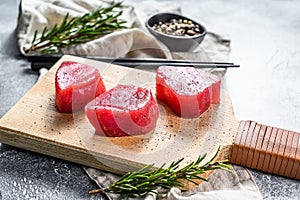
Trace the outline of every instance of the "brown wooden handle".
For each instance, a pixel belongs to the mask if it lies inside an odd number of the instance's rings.
[[[236,139],[233,145],[231,157],[230,161],[231,163],[259,170],[266,172],[284,176],[300,180],[300,133],[295,132],[273,127],[262,125],[252,121],[241,121],[239,127]]]

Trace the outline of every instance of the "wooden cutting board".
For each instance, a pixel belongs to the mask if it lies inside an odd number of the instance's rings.
[[[95,135],[93,127],[89,123],[83,111],[71,114],[57,113],[55,106],[55,94],[54,79],[56,70],[63,61],[71,60],[87,64],[98,68],[103,76],[105,85],[109,89],[118,84],[133,84],[150,88],[155,95],[155,73],[143,70],[134,69],[71,56],[64,56],[52,67],[50,71],[35,84],[15,106],[0,119],[0,142],[44,154],[71,161],[92,167],[120,174],[140,168],[145,165],[154,163],[156,167],[160,167],[163,163],[169,164],[173,161],[185,157],[183,165],[195,160],[200,155],[207,153],[207,160],[211,158],[220,146],[222,150],[218,159],[229,159],[231,163],[293,178],[300,179],[300,141],[299,133],[261,125],[251,121],[239,121],[235,119],[230,99],[224,90],[221,91],[221,101],[219,105],[213,105],[198,119],[183,119],[174,115],[172,111],[158,100],[160,116],[155,130],[144,136],[135,136],[116,138],[112,138]]]

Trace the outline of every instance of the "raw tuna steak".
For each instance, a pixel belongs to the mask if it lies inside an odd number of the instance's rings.
[[[96,68],[88,66],[84,64],[76,62],[70,61],[66,61],[61,64],[56,73],[55,79],[56,99],[56,107],[59,112],[70,113],[83,109],[86,104],[93,99],[102,93],[106,91],[105,86],[103,83],[102,78],[99,72]]]
[[[209,88],[210,94],[210,100],[212,104],[216,104],[220,103],[220,95],[221,81],[219,77],[214,74],[203,71],[205,70],[197,69],[199,73],[199,77],[202,77],[203,81],[206,82]]]
[[[162,66],[158,68],[156,78],[156,95],[158,99],[165,103],[179,116],[186,118],[195,118],[200,116],[204,112],[208,109],[211,103],[219,103],[220,99],[220,79],[216,76],[210,73],[208,73],[202,70],[191,67],[182,67]]]
[[[85,109],[86,114],[90,122],[94,127],[97,134],[115,137],[118,136],[124,136],[145,134],[149,132],[155,128],[159,113],[157,104],[155,100],[152,95],[151,91],[145,88],[135,86],[121,85],[117,85],[117,86],[106,92],[102,94],[92,101],[88,103]]]

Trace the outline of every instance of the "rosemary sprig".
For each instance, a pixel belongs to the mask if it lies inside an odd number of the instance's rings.
[[[166,189],[170,189],[173,187],[179,187],[184,188],[185,184],[183,180],[197,184],[195,180],[201,180],[206,181],[208,180],[200,175],[208,171],[219,169],[223,170],[230,171],[231,167],[225,163],[228,161],[219,161],[213,162],[220,150],[220,147],[215,155],[207,162],[201,166],[200,163],[206,158],[206,154],[202,156],[199,156],[197,160],[191,163],[180,169],[179,168],[180,163],[184,160],[184,158],[172,163],[166,168],[164,168],[165,164],[160,167],[159,169],[151,170],[154,165],[148,165],[141,169],[137,171],[133,172],[128,172],[117,181],[111,185],[105,188],[93,190],[89,192],[91,194],[102,193],[104,192],[118,194],[122,194],[130,196],[137,195],[144,195],[150,192],[155,192],[156,189],[160,187]]]
[[[83,43],[87,42],[100,37],[107,34],[119,29],[126,28],[123,24],[127,22],[126,21],[118,19],[121,14],[123,10],[115,11],[115,8],[122,8],[122,2],[118,2],[108,7],[101,7],[93,11],[87,13],[82,16],[76,17],[69,20],[69,12],[65,17],[61,24],[55,25],[49,30],[46,26],[38,38],[38,31],[36,30],[34,34],[31,46],[23,51],[27,54],[33,51],[39,50],[43,53],[58,53],[60,48],[65,47],[69,45]]]

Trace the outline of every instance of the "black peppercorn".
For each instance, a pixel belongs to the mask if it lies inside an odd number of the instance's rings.
[[[157,31],[163,33],[170,35],[179,36],[193,36],[201,34],[201,31],[198,24],[194,24],[192,21],[184,19],[172,19],[166,22],[160,22],[153,25],[152,28]]]

